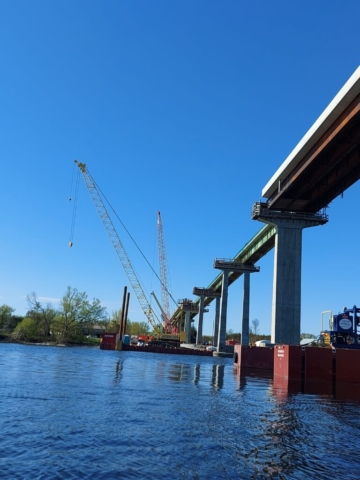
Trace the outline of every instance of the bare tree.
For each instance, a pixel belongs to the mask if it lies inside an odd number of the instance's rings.
[[[31,292],[33,293],[27,295],[26,299],[29,309],[26,316],[34,320],[41,334],[45,337],[49,337],[50,335],[51,325],[54,320],[56,316],[56,310],[52,307],[51,303],[48,303],[44,306],[39,300],[35,292]]]
[[[255,319],[251,321],[251,325],[249,330],[250,338],[250,342],[253,343],[256,341],[257,337],[258,334],[259,336],[259,323],[260,323],[258,319]]]
[[[258,319],[253,319],[251,323],[252,325],[252,326],[251,330],[254,336],[257,336],[259,333],[259,323],[260,323]]]

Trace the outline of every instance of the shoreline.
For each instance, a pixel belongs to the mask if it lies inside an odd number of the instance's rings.
[[[97,344],[93,344],[75,343],[68,343],[46,342],[23,342],[6,338],[5,339],[1,338],[0,339],[0,344],[15,344],[24,345],[41,346],[62,347],[92,347],[99,348],[101,343]]]

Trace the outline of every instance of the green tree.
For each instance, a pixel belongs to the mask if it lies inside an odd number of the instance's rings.
[[[150,326],[148,322],[129,322],[128,320],[127,325],[127,333],[131,335],[137,335],[144,334],[148,335],[151,331]]]
[[[16,310],[11,307],[5,304],[4,304],[0,306],[0,330],[4,330],[9,331],[9,327],[11,323],[12,314]]]
[[[92,302],[89,301],[86,292],[80,292],[75,288],[68,286],[64,295],[60,302],[60,308],[56,317],[53,323],[53,328],[62,341],[66,341],[73,340],[82,335],[88,327],[94,324],[95,322],[103,320],[107,318],[106,308],[102,307],[99,299],[94,298]]]
[[[317,338],[316,335],[308,333],[301,333],[300,337],[300,341],[301,340],[306,338],[315,339]]]
[[[241,338],[241,334],[240,332],[236,333],[231,328],[230,330],[226,332],[226,340],[235,340],[239,342],[240,344]]]
[[[25,317],[15,328],[13,334],[12,332],[12,336],[15,340],[22,341],[37,341],[39,337],[39,329],[37,324],[35,320],[29,317]]]
[[[108,323],[107,330],[108,332],[119,333],[122,310],[120,309],[121,310],[116,310],[112,312],[109,324]]]
[[[26,299],[28,304],[29,310],[26,316],[32,318],[36,323],[38,327],[40,335],[47,339],[50,335],[51,330],[51,326],[55,319],[57,315],[57,311],[52,307],[51,303],[47,303],[44,307],[38,299],[36,293],[32,292],[31,294],[27,295]]]
[[[7,332],[11,333],[15,328],[24,318],[25,317],[20,316],[12,315],[9,320],[5,329]]]

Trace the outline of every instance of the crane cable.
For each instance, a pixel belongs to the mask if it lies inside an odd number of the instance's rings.
[[[87,172],[91,178],[91,179],[96,187],[103,197],[108,205],[127,233],[144,259],[151,269],[162,285],[164,284],[162,282],[155,270],[150,263],[131,234],[115,211],[114,209],[104,194],[99,186],[91,175],[88,169],[87,168]],[[166,286],[164,286],[173,301],[177,306],[178,304],[175,300],[171,294],[166,288]],[[80,170],[77,171],[80,173]]]
[[[75,225],[77,209],[78,195],[79,189],[80,175],[80,171],[81,170],[77,169],[76,182],[75,186],[74,201],[73,209],[71,226],[70,233],[69,247],[71,248],[73,246],[73,242]],[[69,201],[73,201],[71,196],[73,187],[74,169],[73,170],[73,171],[71,183],[71,188],[70,192]],[[74,163],[74,168],[76,168],[76,166]]]

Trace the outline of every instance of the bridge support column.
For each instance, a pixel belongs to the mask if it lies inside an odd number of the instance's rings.
[[[223,275],[221,295],[220,310],[220,318],[218,334],[217,351],[225,351],[226,333],[227,309],[228,289],[228,274],[229,274],[228,270],[224,270]]]
[[[203,340],[202,333],[203,327],[203,323],[204,303],[204,296],[202,295],[201,294],[200,299],[199,314],[198,325],[196,341],[197,346],[198,345],[202,344]]]
[[[214,323],[213,340],[213,344],[216,348],[218,345],[218,335],[219,327],[220,307],[220,297],[218,297],[216,298],[215,309],[215,318]]]
[[[249,323],[250,301],[250,273],[245,271],[244,276],[243,301],[242,323],[241,334],[241,345],[249,345]]]
[[[197,345],[202,344],[203,340],[202,334],[203,322],[203,314],[209,310],[204,308],[205,304],[205,297],[209,303],[209,300],[214,298],[218,299],[222,293],[220,291],[216,291],[212,288],[198,287],[193,287],[193,294],[198,295],[200,300],[199,303],[199,311],[198,309],[199,315],[198,326],[196,343]]]
[[[275,242],[272,307],[272,315],[271,338],[272,343],[299,344],[301,331],[301,269],[302,247],[302,230],[305,226],[300,222],[296,225],[278,224]]]
[[[185,342],[187,343],[191,343],[191,314],[197,314],[199,310],[199,307],[193,302],[190,299],[186,298],[178,301],[179,304],[181,309],[185,314],[184,330],[185,334]]]
[[[260,268],[250,264],[245,264],[239,263],[233,260],[219,259],[215,259],[214,264],[214,268],[218,269],[223,271],[223,277],[221,294],[220,315],[220,322],[218,336],[217,352],[224,352],[226,349],[226,332],[227,302],[229,278],[229,272],[233,272],[239,274],[249,274],[255,272],[259,272]],[[245,317],[243,317],[243,324],[245,323],[247,317],[247,329],[249,329],[249,293],[250,291],[248,286],[244,300],[245,304]],[[249,285],[249,277],[246,284]]]
[[[302,229],[325,224],[328,220],[327,215],[280,211],[273,211],[268,209],[266,204],[256,203],[253,208],[252,218],[276,226],[273,283],[271,343],[300,344],[301,322],[301,271],[302,249]]]
[[[233,272],[239,274],[256,272],[260,272],[260,268],[250,264],[239,263],[233,260],[215,259],[214,268],[216,268],[223,271],[223,279],[221,287],[220,319],[217,348],[217,352],[223,352],[227,349],[225,348],[226,340],[226,325],[227,305],[227,301],[229,282],[229,272]],[[249,309],[247,306],[247,316],[248,330],[249,328]],[[247,302],[249,302],[249,297],[250,287],[247,290]]]
[[[188,311],[186,311],[185,316],[185,327],[186,339],[186,343],[191,343],[191,325],[190,312]]]

